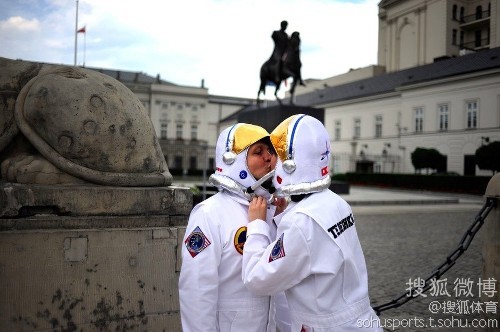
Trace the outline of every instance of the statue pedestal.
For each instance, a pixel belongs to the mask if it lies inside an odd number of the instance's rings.
[[[276,104],[268,107],[258,107],[254,105],[245,108],[240,111],[237,116],[237,121],[240,122],[258,125],[270,132],[285,119],[295,114],[306,114],[314,117],[324,123],[324,109],[302,106],[281,104],[283,105]]]
[[[98,186],[50,186],[26,185],[0,182],[0,279],[5,286],[0,301],[0,331],[43,330],[137,330],[160,331],[168,327],[173,331],[181,331],[179,311],[178,280],[181,263],[180,250],[187,220],[192,207],[192,194],[188,188],[174,187],[135,187],[131,188]]]

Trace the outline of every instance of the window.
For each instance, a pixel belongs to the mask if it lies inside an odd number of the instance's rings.
[[[460,7],[460,22],[462,22],[463,24],[464,20],[465,13],[465,9],[464,7]]]
[[[480,30],[476,30],[475,33],[475,47],[480,47],[481,45],[481,41],[482,31]]]
[[[452,16],[453,20],[457,20],[457,5],[455,5],[457,4],[453,5],[452,14]]]
[[[375,116],[375,137],[381,137],[382,135],[382,124],[383,120],[382,115],[379,115]]]
[[[182,164],[183,160],[182,156],[176,155],[174,159],[174,167],[172,168],[178,169],[182,169]]]
[[[340,141],[341,137],[341,122],[342,121],[338,120],[336,121],[335,122],[335,129],[334,138],[336,141]]]
[[[457,36],[458,32],[457,29],[453,29],[452,32],[452,45],[457,45]]]
[[[448,104],[441,104],[443,105],[439,105],[438,109],[439,117],[439,130],[444,131],[448,130],[449,114]]]
[[[189,164],[190,164],[189,168],[192,170],[198,169],[197,168],[197,157],[195,156],[190,156],[190,159]]]
[[[478,19],[478,20],[482,18],[482,6],[477,6],[476,9],[476,19]]]
[[[464,31],[460,31],[460,47],[463,47],[464,45],[465,40],[465,36]]]
[[[467,116],[466,122],[467,120],[466,128],[468,129],[472,129],[477,128],[478,108],[478,104],[477,100],[473,100],[475,101],[470,101],[466,102],[466,118]]]
[[[191,125],[191,138],[192,140],[196,140],[197,138],[197,125]]]
[[[424,111],[423,107],[417,107],[415,108],[414,109],[414,131],[417,132],[422,132],[423,130],[423,115]]]
[[[353,138],[360,138],[361,130],[361,120],[360,118],[356,118],[355,120],[354,118],[354,131]]]
[[[167,123],[161,123],[161,139],[167,139]]]
[[[182,139],[183,129],[183,125],[181,124],[177,124],[176,127],[176,138],[178,139]]]

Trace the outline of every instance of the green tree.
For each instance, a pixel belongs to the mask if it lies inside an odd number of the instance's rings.
[[[496,141],[487,145],[483,145],[476,150],[475,155],[476,163],[479,168],[485,170],[490,170],[494,173],[500,171],[500,141]]]
[[[423,169],[426,169],[428,174],[430,168],[439,172],[446,172],[446,163],[447,157],[435,149],[417,148],[411,153],[411,159],[414,169],[419,172]]]
[[[422,148],[416,148],[411,154],[411,159],[413,166],[417,172],[420,172],[420,170],[426,168],[426,149]]]

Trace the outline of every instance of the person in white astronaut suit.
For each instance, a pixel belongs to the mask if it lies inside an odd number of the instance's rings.
[[[271,194],[263,186],[270,184],[276,163],[276,155],[271,145],[268,132],[262,126],[240,123],[221,131],[216,148],[216,172],[210,176],[209,181],[219,189],[218,193],[195,206],[190,215],[182,247],[182,264],[179,281],[180,310],[183,332],[198,331],[276,332],[276,304],[270,296],[253,295],[243,284],[241,271],[243,249],[246,239],[249,202],[255,194],[270,200]],[[276,207],[270,204],[264,213],[270,221],[274,215]],[[286,317],[286,303],[279,308],[280,317]]]
[[[271,295],[284,290],[291,316],[291,332],[321,331],[326,332],[352,331],[362,329],[370,331],[382,331],[379,319],[371,307],[368,292],[368,281],[366,265],[356,230],[355,221],[351,208],[347,202],[329,189],[330,181],[329,167],[330,151],[330,138],[324,126],[319,120],[307,115],[297,114],[286,119],[271,132],[271,141],[278,155],[278,160],[273,182],[276,189],[275,196],[287,198],[290,202],[284,211],[274,217],[273,221],[277,226],[277,239],[273,238],[265,214],[267,202],[263,197],[255,197],[250,204],[246,243],[244,247],[242,275],[245,284],[254,294]]]

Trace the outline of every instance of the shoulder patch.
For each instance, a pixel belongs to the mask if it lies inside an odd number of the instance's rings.
[[[283,243],[284,233],[282,233],[280,237],[275,244],[273,248],[269,257],[269,261],[267,262],[271,262],[276,260],[285,256],[284,246]]]
[[[211,243],[209,240],[201,230],[198,225],[186,239],[185,242],[186,247],[188,251],[193,258],[198,254],[208,247]]]
[[[241,254],[243,254],[243,251],[244,245],[246,241],[247,227],[245,226],[241,226],[236,232],[234,238],[234,246],[237,252]]]

